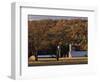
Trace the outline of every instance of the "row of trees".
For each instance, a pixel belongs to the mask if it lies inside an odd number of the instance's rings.
[[[57,20],[47,19],[49,20],[38,20],[28,21],[28,49],[29,53],[28,54],[29,56],[33,54],[34,55],[36,54],[38,50],[40,50],[51,49],[53,45],[54,46],[57,46],[59,42],[60,42],[64,44],[69,43],[73,43],[71,44],[80,46],[79,49],[82,50],[87,50],[87,31],[88,21],[85,19],[76,19],[64,20],[66,19],[59,20],[61,19]]]

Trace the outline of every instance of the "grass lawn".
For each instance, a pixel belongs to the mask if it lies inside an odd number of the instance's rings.
[[[59,58],[59,61],[56,60],[56,58],[38,58],[38,61],[33,60],[29,60],[28,62],[28,66],[41,66],[54,65],[70,65],[74,64],[72,65],[77,64],[88,64],[88,58],[86,57],[74,57],[70,58],[64,57],[66,58]]]

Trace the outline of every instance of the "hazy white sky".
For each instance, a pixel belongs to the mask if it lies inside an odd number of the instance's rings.
[[[36,20],[49,19],[57,20],[58,19],[70,19],[68,20],[73,19],[82,19],[82,20],[86,19],[87,20],[89,18],[85,17],[76,17],[72,16],[74,17],[70,16],[53,16],[41,15],[28,15],[28,20],[32,21],[30,20]]]

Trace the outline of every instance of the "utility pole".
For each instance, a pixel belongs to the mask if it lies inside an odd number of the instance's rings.
[[[71,56],[72,46],[73,45],[69,44],[69,58],[73,57]]]
[[[57,49],[57,61],[59,61],[60,51],[60,46],[58,44]]]

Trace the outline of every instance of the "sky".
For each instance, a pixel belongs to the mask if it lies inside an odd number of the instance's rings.
[[[66,16],[55,16],[43,15],[28,15],[28,19],[29,21],[36,20],[51,19],[53,20],[62,19],[68,19],[66,20],[75,19],[79,19],[79,18],[83,20],[86,19],[87,21],[88,17],[78,17]]]

